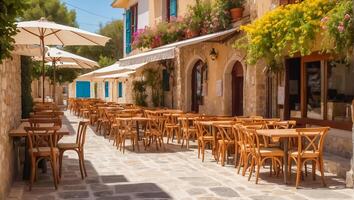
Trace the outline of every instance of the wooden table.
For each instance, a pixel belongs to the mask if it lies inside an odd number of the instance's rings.
[[[29,122],[22,122],[19,127],[16,128],[9,131],[9,136],[12,137],[25,137],[27,136],[27,132],[25,131],[25,127],[30,127],[30,126]],[[62,125],[62,127],[55,133],[60,136],[69,135],[71,134],[67,126],[66,125]]]
[[[26,138],[27,140],[27,132],[25,131],[25,127],[30,127],[30,123],[27,121],[28,122],[23,122],[15,129],[10,130],[8,134],[9,134],[9,136],[19,140],[22,138]],[[23,171],[23,179],[25,180],[29,179],[30,169],[30,163],[29,159],[27,141],[26,141],[24,166]],[[56,133],[59,137],[60,138],[66,135],[74,134],[75,133],[71,133],[66,125],[62,125],[62,126]],[[46,165],[44,162],[43,166],[43,170],[46,171]],[[15,147],[17,146],[15,143]]]
[[[285,153],[283,160],[284,164],[284,183],[287,184],[288,182],[287,178],[288,170],[288,138],[293,138],[298,137],[298,132],[297,134],[296,129],[262,129],[260,130],[256,130],[257,134],[263,136],[265,136],[271,138],[282,138],[283,140],[284,153]]]
[[[119,117],[117,118],[116,119],[116,120],[125,121],[134,121],[136,122],[137,132],[138,142],[140,139],[139,134],[140,136],[139,126],[139,122],[144,122],[152,120],[150,118],[142,117]],[[139,144],[138,146],[138,151],[139,149]]]

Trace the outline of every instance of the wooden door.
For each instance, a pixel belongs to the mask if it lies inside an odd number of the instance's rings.
[[[244,81],[242,64],[240,62],[236,62],[233,68],[232,73],[232,115],[235,116],[242,116],[243,114],[243,83]]]

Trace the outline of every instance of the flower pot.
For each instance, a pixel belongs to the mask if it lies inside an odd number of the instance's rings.
[[[242,18],[244,9],[242,8],[232,8],[231,10],[230,8],[230,13],[232,20],[232,21],[236,21]]]

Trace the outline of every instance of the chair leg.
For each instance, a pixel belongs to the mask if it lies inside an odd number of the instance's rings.
[[[36,170],[36,163],[35,158],[32,158],[31,161],[31,172],[30,177],[29,190],[31,191],[35,176]]]
[[[205,144],[203,140],[202,143],[202,150],[201,148],[202,154],[202,162],[204,162],[205,152]]]
[[[250,169],[248,180],[249,181],[250,181],[252,174],[254,170],[254,166],[255,162],[254,160],[256,159],[252,156],[251,164]]]
[[[83,165],[82,160],[81,154],[80,151],[77,151],[78,156],[79,158],[79,162],[80,172],[82,180],[84,179]]]
[[[312,176],[313,180],[316,180],[316,163],[313,159],[312,164]]]
[[[324,167],[323,158],[321,158],[323,157],[319,158],[319,167],[321,174],[321,178],[323,186],[326,187],[326,184],[324,174]]]
[[[56,170],[56,166],[52,157],[50,160],[52,171],[54,184],[56,191],[58,188],[58,183]]]
[[[297,165],[297,169],[296,184],[296,188],[298,188],[301,178],[302,168],[302,161],[300,160],[298,160]]]
[[[263,162],[261,161],[259,162],[257,162],[257,166],[256,177],[256,184],[258,184],[259,175],[260,171],[260,167],[261,167]]]
[[[59,177],[63,176],[62,175],[62,163],[64,151],[60,151],[59,154]]]

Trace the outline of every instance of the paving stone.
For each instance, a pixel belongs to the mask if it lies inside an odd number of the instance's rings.
[[[129,184],[119,185],[115,186],[116,192],[117,193],[128,193],[145,192],[160,192],[161,190],[156,184],[152,183],[140,183],[136,184]]]
[[[135,195],[137,198],[141,198],[146,199],[144,198],[151,199],[172,199],[167,193],[163,192],[147,192],[145,193],[138,193]]]
[[[305,189],[307,190],[301,190],[299,193],[308,197],[315,199],[352,199],[354,198],[350,196],[345,194],[330,190],[326,189],[327,190],[321,189],[315,189],[309,190]]]
[[[103,183],[115,183],[124,182],[128,182],[128,180],[122,175],[112,175],[110,176],[102,176],[101,178]]]
[[[90,196],[88,191],[68,191],[64,192],[59,192],[58,195],[60,198],[65,199],[82,198],[89,198],[89,196]]]
[[[187,189],[187,193],[189,193],[191,195],[195,195],[206,194],[207,192],[205,189],[201,188],[192,188],[188,190]]]
[[[132,198],[129,196],[110,196],[108,197],[104,197],[96,198],[96,200],[129,200]]]
[[[239,194],[235,191],[230,188],[224,187],[216,187],[214,188],[210,188],[210,190],[214,192],[216,194],[223,197],[239,197]]]
[[[254,200],[285,200],[285,198],[277,196],[271,196],[262,195],[258,196],[251,196],[250,198]]]
[[[86,190],[87,186],[85,185],[73,185],[67,186],[69,185],[66,185],[62,186],[62,189],[65,190]]]
[[[100,191],[92,193],[95,195],[93,196],[99,197],[103,197],[112,196],[114,192],[111,190],[108,190],[104,191]]]

